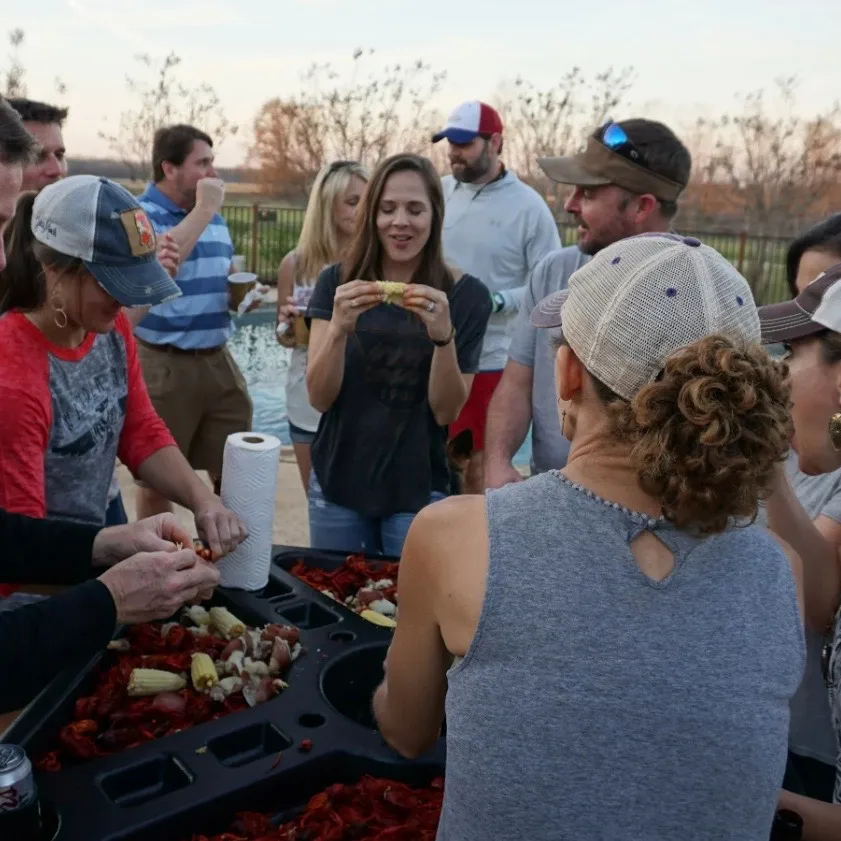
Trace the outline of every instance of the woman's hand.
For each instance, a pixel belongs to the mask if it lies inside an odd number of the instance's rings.
[[[425,325],[430,339],[439,342],[447,341],[451,337],[453,328],[450,316],[449,303],[447,296],[444,292],[425,285],[417,284],[410,284],[404,293],[403,304],[404,308],[416,314]]]
[[[286,299],[287,303],[278,307],[277,312],[277,325],[283,324],[287,325],[287,329],[281,333],[276,333],[277,340],[280,345],[286,347],[294,347],[296,343],[295,340],[295,334],[293,328],[294,322],[299,313],[294,297],[291,296]]]
[[[359,316],[363,313],[384,302],[386,295],[375,282],[359,280],[355,280],[348,283],[339,285],[335,293],[332,318],[330,324],[344,334],[348,334],[354,331]]]

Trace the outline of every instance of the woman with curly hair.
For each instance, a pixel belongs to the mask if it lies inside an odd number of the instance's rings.
[[[421,511],[407,535],[399,574],[400,616],[373,705],[382,734],[402,754],[416,756],[435,743],[446,711],[448,772],[438,841],[593,839],[664,841],[768,841],[786,763],[790,700],[800,682],[805,659],[799,557],[764,529],[750,524],[790,445],[789,390],[784,371],[761,347],[759,321],[748,284],[721,255],[694,239],[659,233],[624,239],[604,249],[569,279],[569,290],[546,297],[531,314],[534,326],[557,330],[555,371],[563,434],[571,442],[567,467],[478,496],[453,497]]]

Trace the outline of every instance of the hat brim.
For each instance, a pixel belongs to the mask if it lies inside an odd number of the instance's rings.
[[[475,138],[479,136],[478,132],[453,127],[449,127],[432,136],[432,143],[438,143],[441,139],[446,139],[455,144],[462,145],[471,143]]]
[[[123,306],[128,307],[154,306],[179,296],[183,293],[156,258],[127,265],[107,264],[89,261],[82,261],[104,290]]]
[[[800,307],[794,299],[782,303],[760,307],[758,311],[761,331],[761,339],[764,344],[773,344],[800,339],[819,333],[827,329],[822,325],[813,320],[810,314]]]
[[[610,179],[587,171],[577,157],[569,156],[562,157],[546,157],[537,159],[538,164],[549,179],[558,183],[580,186],[602,186],[612,183]]]
[[[563,290],[551,294],[542,299],[534,308],[531,313],[530,320],[533,326],[541,329],[556,328],[562,327],[562,310],[569,294],[568,290]]]

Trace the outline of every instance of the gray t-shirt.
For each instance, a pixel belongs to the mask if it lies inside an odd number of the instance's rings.
[[[532,473],[540,473],[552,469],[560,469],[565,465],[569,447],[568,441],[561,435],[554,378],[554,360],[549,343],[549,331],[535,328],[530,324],[530,316],[534,307],[547,295],[567,288],[569,277],[590,259],[575,245],[552,252],[536,265],[525,288],[524,300],[517,317],[513,336],[508,353],[510,359],[520,364],[533,368],[532,407],[532,452],[531,463]]]
[[[822,676],[821,659],[824,637],[806,628],[807,662],[803,680],[791,703],[790,748],[792,752],[835,766],[838,753],[836,737],[830,712],[828,688]],[[828,474],[809,476],[799,470],[797,456],[792,451],[787,462],[787,474],[797,498],[813,520],[822,515],[841,523],[841,470]],[[765,524],[765,510],[760,509],[758,523]]]

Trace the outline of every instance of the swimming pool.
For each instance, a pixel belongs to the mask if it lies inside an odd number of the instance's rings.
[[[275,314],[273,307],[264,307],[238,318],[238,328],[228,345],[247,382],[254,409],[253,430],[277,436],[285,444],[291,444],[285,404],[285,381],[288,368],[290,351],[277,343],[274,333]],[[514,460],[516,465],[528,465],[531,449],[530,433]]]

